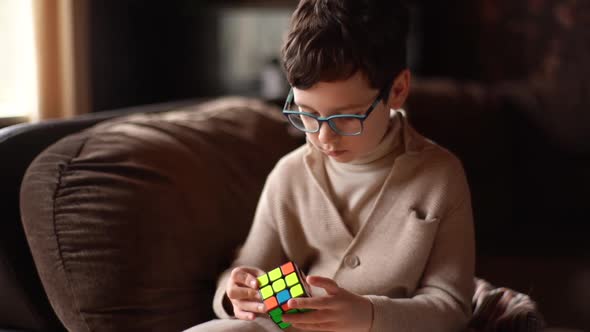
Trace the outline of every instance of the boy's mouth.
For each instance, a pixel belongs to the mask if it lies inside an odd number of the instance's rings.
[[[324,153],[329,156],[332,157],[337,157],[347,151],[345,150],[324,150]]]

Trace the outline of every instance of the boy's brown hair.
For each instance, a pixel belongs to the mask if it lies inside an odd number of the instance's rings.
[[[392,81],[399,72],[406,68],[406,43],[409,21],[408,9],[401,1],[391,0],[301,0],[292,17],[288,37],[282,52],[283,66],[290,84],[299,89],[306,89],[321,81],[333,81],[347,79],[359,69],[364,72],[373,88],[382,89]]]

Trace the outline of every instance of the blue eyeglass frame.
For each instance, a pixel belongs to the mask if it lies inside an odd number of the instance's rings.
[[[382,99],[387,91],[384,88],[377,96],[364,115],[348,114],[337,114],[326,117],[320,117],[307,112],[300,112],[287,109],[287,108],[293,101],[294,97],[293,88],[291,88],[284,105],[282,113],[293,127],[301,131],[308,133],[315,133],[319,132],[324,122],[327,122],[332,130],[339,135],[344,136],[356,136],[361,135],[364,129],[364,122]],[[361,129],[358,133],[350,134],[344,134],[340,132],[330,120],[335,118],[354,118],[360,120],[361,124]],[[299,128],[292,124],[289,118],[289,114],[295,114],[304,115],[316,119],[319,123],[317,130],[306,130]]]

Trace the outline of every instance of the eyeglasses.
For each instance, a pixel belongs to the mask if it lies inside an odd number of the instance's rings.
[[[383,89],[378,95],[374,101],[363,115],[349,114],[337,114],[326,117],[320,117],[310,113],[292,110],[294,96],[293,89],[291,89],[282,112],[285,115],[292,126],[301,131],[308,133],[318,133],[322,125],[325,121],[336,134],[343,136],[357,136],[362,134],[363,130],[363,123],[383,98],[387,89]]]

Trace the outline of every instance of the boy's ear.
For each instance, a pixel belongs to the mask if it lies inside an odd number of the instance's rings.
[[[387,104],[389,108],[397,109],[401,108],[404,104],[408,96],[410,88],[411,74],[409,69],[403,69],[398,75],[395,79],[391,87]]]

